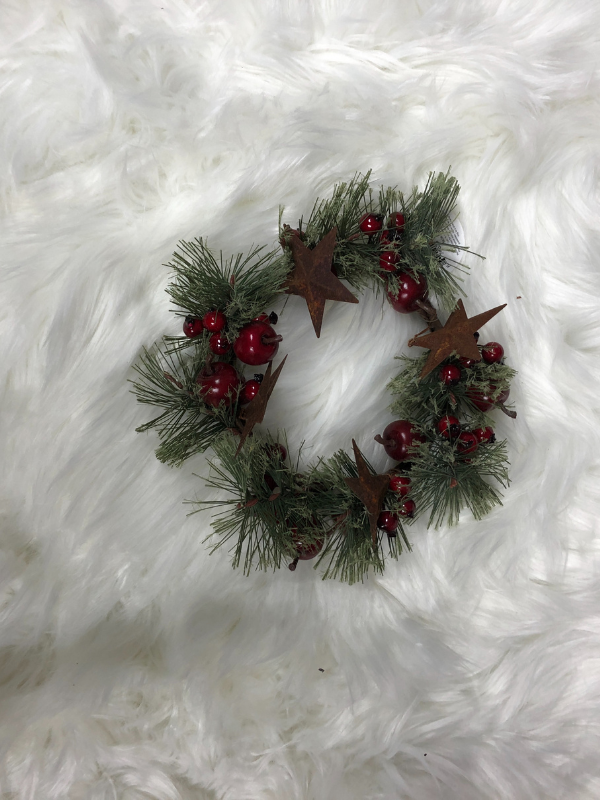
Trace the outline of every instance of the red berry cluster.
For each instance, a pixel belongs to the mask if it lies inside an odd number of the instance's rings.
[[[377,436],[376,440],[383,445],[387,455],[399,462],[390,477],[389,489],[402,499],[410,492],[411,482],[410,478],[403,473],[410,471],[412,447],[426,440],[415,428],[411,423],[405,420],[398,420],[389,424],[385,429],[382,436]],[[378,519],[378,527],[387,532],[389,536],[395,536],[398,523],[398,517],[390,511],[382,511]],[[412,498],[407,498],[402,503],[399,510],[399,515],[410,518],[414,516],[416,505]]]
[[[471,387],[467,387],[466,394],[476,408],[483,412],[487,412],[495,406],[505,403],[510,393],[509,389],[504,390],[493,400],[493,396],[497,388],[493,383],[487,392]],[[462,357],[458,359],[460,366],[454,363],[443,364],[437,374],[441,382],[447,386],[457,386],[464,376],[460,367],[469,368],[478,362],[468,358]],[[498,342],[489,342],[481,347],[482,361],[487,364],[501,363],[504,355],[504,348]]]

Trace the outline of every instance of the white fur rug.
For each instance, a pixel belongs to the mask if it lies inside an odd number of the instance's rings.
[[[598,171],[600,167],[600,7],[596,0],[40,0],[4,0],[0,5],[1,310],[0,796],[9,800],[327,800],[598,798],[600,794],[600,549],[598,534],[600,294]],[[467,243],[488,260],[471,260],[466,307],[471,314],[507,302],[506,310],[485,327],[485,339],[499,339],[519,374],[512,392],[519,419],[499,419],[497,429],[509,438],[512,481],[504,505],[479,524],[466,514],[457,528],[429,532],[421,520],[410,530],[414,551],[362,586],[322,582],[310,563],[274,574],[232,572],[226,551],[207,555],[208,515],[187,516],[183,500],[203,497],[203,456],[175,470],[155,460],[156,436],[133,433],[150,415],[130,394],[131,366],[143,346],[178,328],[165,294],[167,262],[179,239],[202,235],[227,254],[276,241],[278,204],[292,224],[337,182],[372,168],[374,181],[408,188],[450,165],[462,186],[460,207]],[[387,465],[372,438],[391,420],[385,383],[398,368],[393,359],[422,324],[368,295],[356,306],[328,306],[319,342],[300,299],[292,298],[278,328],[290,357],[268,411],[269,429],[285,426],[293,449],[304,437],[310,454],[329,454],[355,436],[367,455]]]

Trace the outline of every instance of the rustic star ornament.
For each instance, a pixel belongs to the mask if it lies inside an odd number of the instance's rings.
[[[260,385],[259,391],[249,404],[242,409],[239,416],[244,422],[240,435],[240,440],[236,451],[236,455],[239,453],[247,437],[251,432],[255,425],[263,421],[268,401],[278,379],[287,358],[287,354],[272,374],[272,362],[269,362],[266,372]]]
[[[455,351],[460,356],[477,361],[481,361],[481,355],[474,336],[475,332],[504,308],[506,304],[499,306],[470,318],[467,317],[462,300],[458,300],[457,307],[451,314],[444,326],[433,332],[418,334],[408,342],[409,346],[417,345],[430,350],[429,357],[420,374],[420,378],[425,377]]]
[[[359,303],[357,299],[332,272],[332,265],[337,229],[333,228],[311,251],[297,236],[291,238],[290,243],[294,264],[294,268],[289,276],[285,290],[289,294],[295,294],[302,297],[306,300],[317,338],[320,337],[325,301],[330,300],[353,303]]]
[[[387,473],[374,475],[366,464],[365,460],[354,439],[352,441],[359,478],[344,478],[345,482],[353,493],[363,502],[369,513],[369,520],[373,546],[377,547],[377,520],[389,486],[390,477]]]

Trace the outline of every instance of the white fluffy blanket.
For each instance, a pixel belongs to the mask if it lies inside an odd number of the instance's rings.
[[[600,549],[598,536],[600,287],[598,219],[600,7],[596,0],[4,0],[0,5],[1,410],[0,669],[0,797],[16,800],[330,800],[596,798],[600,796]],[[467,243],[488,260],[472,260],[466,289],[470,314],[507,302],[507,309],[486,326],[485,338],[501,340],[518,375],[512,393],[520,415],[496,426],[509,439],[512,482],[503,505],[478,524],[466,513],[456,529],[427,530],[423,520],[411,527],[413,551],[379,577],[353,587],[321,580],[309,561],[275,574],[233,572],[226,551],[209,556],[202,540],[210,528],[208,515],[188,516],[183,500],[203,497],[204,456],[174,470],[156,462],[156,436],[133,433],[150,416],[130,395],[131,365],[145,345],[180,326],[168,309],[166,263],[179,239],[202,235],[227,254],[276,240],[278,204],[292,224],[337,182],[372,167],[374,181],[407,188],[450,166],[462,185],[460,207]],[[365,295],[358,306],[329,304],[318,342],[299,298],[291,299],[279,327],[289,359],[267,415],[270,429],[285,427],[294,448],[305,438],[309,454],[329,454],[355,436],[367,455],[386,465],[372,438],[391,420],[385,383],[397,369],[394,358],[423,323]]]

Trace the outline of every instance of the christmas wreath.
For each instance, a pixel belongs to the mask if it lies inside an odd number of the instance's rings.
[[[462,252],[471,252],[456,240],[457,180],[447,174],[431,174],[422,192],[415,188],[407,197],[393,187],[371,191],[368,174],[336,186],[329,200],[317,201],[306,223],[293,228],[279,220],[279,246],[273,251],[257,248],[228,260],[215,256],[202,239],[181,243],[170,264],[174,276],[167,289],[177,315],[183,318],[183,336],[168,336],[141,355],[133,388],[139,402],[159,407],[162,412],[136,430],[156,429],[161,443],[155,454],[161,461],[176,466],[210,446],[214,453],[207,485],[223,492],[221,499],[198,502],[198,508],[216,508],[209,540],[213,550],[229,544],[234,567],[272,569],[314,558],[324,566],[323,575],[351,582],[363,579],[370,567],[382,573],[386,554],[396,557],[410,546],[405,527],[422,514],[428,514],[428,525],[455,524],[466,506],[478,520],[500,501],[498,486],[508,486],[506,441],[496,441],[488,414],[496,408],[513,417],[517,414],[506,404],[515,371],[505,363],[503,347],[496,342],[479,345],[479,329],[505,306],[468,317],[461,299]],[[269,310],[285,293],[304,297],[317,337],[320,333],[326,300],[358,303],[351,289],[383,291],[396,312],[420,314],[428,326],[407,343],[425,350],[415,357],[400,354],[401,370],[389,385],[397,418],[376,438],[396,465],[378,474],[352,440],[352,453],[341,451],[303,467],[290,461],[286,437],[258,431],[287,356],[273,369],[282,338],[276,332],[277,315]],[[448,316],[444,325],[430,299],[433,294]],[[241,373],[245,365],[265,370],[246,378]]]

